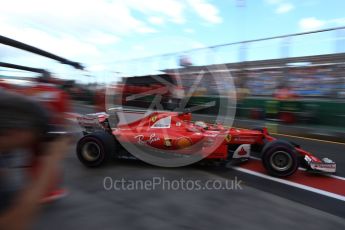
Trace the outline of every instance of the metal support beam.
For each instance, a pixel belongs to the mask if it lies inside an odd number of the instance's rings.
[[[84,68],[80,63],[71,61],[56,55],[27,44],[8,38],[0,35],[0,43],[23,50],[40,55],[54,60],[58,61],[63,64],[69,65],[77,69],[83,70]]]
[[[0,62],[0,67],[9,68],[14,69],[21,70],[25,71],[38,73],[45,74],[50,73],[47,70],[43,69],[30,67],[19,65],[8,63]]]

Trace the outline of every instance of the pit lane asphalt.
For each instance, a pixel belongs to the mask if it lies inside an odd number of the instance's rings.
[[[103,167],[92,169],[87,168],[80,164],[72,150],[64,163],[65,173],[65,185],[70,191],[70,195],[56,203],[48,205],[44,208],[38,221],[35,225],[35,229],[186,229],[283,229],[345,229],[345,219],[294,200],[289,197],[285,197],[285,193],[280,194],[277,190],[278,186],[272,186],[268,183],[259,179],[249,177],[233,170],[224,170],[194,166],[172,169],[154,167],[138,161],[128,160],[114,161]],[[243,181],[242,189],[234,190],[217,190],[185,191],[181,190],[175,191],[159,189],[153,190],[108,190],[104,188],[104,177],[110,177],[114,179],[141,180],[151,180],[155,177],[163,177],[170,181],[183,179],[188,180],[228,180],[236,178]],[[293,192],[293,188],[280,188],[280,191]],[[267,189],[257,188],[255,183],[260,184]],[[313,202],[324,202],[323,200],[317,199]],[[275,190],[276,194],[268,190]],[[297,191],[297,196],[302,194]]]
[[[77,159],[72,149],[64,163],[65,173],[65,183],[70,192],[69,196],[58,202],[45,207],[35,227],[37,229],[74,229],[78,228],[89,229],[99,228],[104,229],[225,229],[233,228],[244,229],[345,229],[345,202],[341,201],[246,174],[230,169],[218,167],[208,167],[192,166],[174,169],[170,169],[154,167],[138,161],[128,160],[114,161],[103,167],[95,169],[88,169],[81,165]],[[152,191],[117,191],[113,190],[107,191],[103,186],[103,179],[108,176],[115,179],[124,178],[131,180],[150,180],[154,177],[162,177],[172,180],[188,179],[213,180],[230,180],[236,177],[243,182],[243,190],[181,191],[164,191],[160,189]],[[325,156],[337,161],[339,175],[344,177],[344,159],[343,146],[334,144],[291,138],[294,142],[298,143],[305,149],[314,153],[318,156]]]

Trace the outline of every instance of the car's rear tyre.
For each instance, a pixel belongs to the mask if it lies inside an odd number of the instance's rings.
[[[115,153],[116,149],[116,140],[111,134],[101,131],[100,132],[96,132],[85,136],[80,139],[77,144],[77,156],[81,163],[88,167],[97,167],[103,164],[110,159],[113,154]]]
[[[289,143],[285,141],[280,140],[276,140],[266,144],[262,151],[262,161],[265,168],[270,175],[277,177],[287,177],[293,174],[298,168],[299,164],[299,160],[295,148]]]

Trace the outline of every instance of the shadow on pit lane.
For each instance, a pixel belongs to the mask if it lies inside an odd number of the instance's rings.
[[[197,170],[209,172],[214,173],[222,173],[234,171],[234,170],[230,168],[223,165],[217,165],[217,163],[210,163],[206,165],[202,165],[204,164],[198,162],[190,165],[178,167],[163,167],[152,165],[143,161],[139,160],[131,159],[113,159],[101,166],[96,168],[90,168],[84,167],[91,170],[101,170],[115,168],[119,166],[124,167],[129,167],[146,170],[167,171],[179,171],[184,170],[182,171],[189,170]]]
[[[73,158],[69,158],[65,163],[64,169],[65,181],[66,186],[76,187],[88,192],[97,192],[104,190],[102,184],[105,178],[109,177],[113,180],[123,179],[132,180],[151,180],[156,177],[164,178],[171,181],[184,179],[187,180],[200,180],[204,181],[210,179],[232,180],[236,176],[241,179],[233,169],[225,168],[224,166],[208,165],[203,165],[195,164],[183,167],[173,168],[154,166],[139,160],[121,159],[114,159],[99,167],[95,168],[88,168],[81,164],[75,155]]]

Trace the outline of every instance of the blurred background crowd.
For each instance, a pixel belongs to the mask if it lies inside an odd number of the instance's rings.
[[[152,101],[154,94],[162,94],[162,104],[164,109],[174,109],[182,98],[189,97],[187,107],[204,104],[217,98],[224,98],[237,99],[237,106],[236,119],[270,120],[287,124],[305,123],[319,125],[327,125],[335,127],[345,127],[344,119],[345,111],[345,54],[340,47],[344,39],[340,36],[334,39],[337,49],[333,52],[302,56],[293,53],[295,46],[299,47],[299,43],[294,44],[291,40],[300,37],[308,40],[310,35],[326,34],[330,35],[330,30],[286,35],[277,38],[267,38],[250,41],[227,44],[213,47],[203,48],[160,56],[122,61],[113,65],[116,72],[107,72],[101,79],[84,70],[82,75],[87,76],[87,80],[73,76],[67,77],[57,73],[52,73],[44,70],[18,75],[21,70],[9,69],[3,62],[0,68],[0,87],[16,91],[46,101],[51,101],[56,112],[71,112],[70,104],[75,101],[93,106],[96,111],[104,111],[106,107],[105,101],[107,88],[115,97],[111,98],[110,104],[115,105],[148,107]],[[270,59],[250,56],[249,53],[258,53],[255,44],[278,39],[283,45],[277,47],[283,52],[277,57]],[[238,50],[236,61],[227,54],[227,48],[236,46]],[[219,102],[214,109],[202,109],[195,113],[214,114],[219,106]],[[126,100],[127,95],[148,94],[144,97],[139,97],[135,100],[130,101]],[[335,33],[345,28],[334,28]],[[242,49],[252,43],[252,48]],[[283,42],[289,38],[289,44]],[[153,65],[157,60],[161,64]],[[170,64],[164,65],[166,59]],[[165,88],[164,93],[158,91]],[[212,56],[218,56],[217,60]]]

